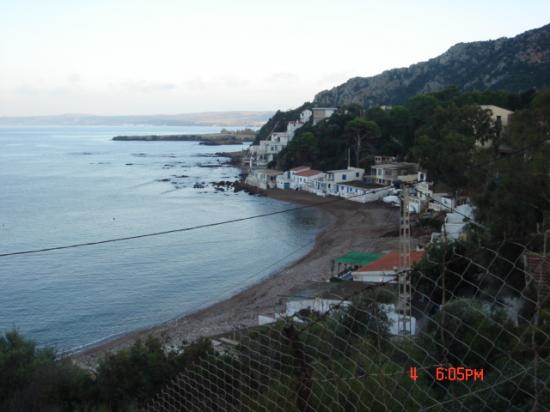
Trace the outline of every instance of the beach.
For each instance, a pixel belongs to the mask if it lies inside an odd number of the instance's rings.
[[[184,343],[188,343],[202,337],[209,337],[230,332],[238,328],[257,325],[258,315],[272,313],[282,302],[282,297],[292,288],[308,280],[325,281],[331,277],[331,260],[351,250],[379,252],[398,248],[397,232],[399,221],[399,209],[378,202],[366,204],[343,200],[330,201],[305,192],[293,191],[271,190],[266,192],[269,197],[286,202],[303,205],[311,205],[320,209],[326,218],[327,223],[317,236],[313,244],[306,246],[311,249],[307,254],[284,269],[243,290],[234,296],[195,312],[156,326],[127,334],[102,342],[70,356],[75,362],[86,367],[95,368],[99,360],[108,354],[130,346],[139,339],[143,339],[150,335],[160,338],[166,345],[177,347]]]

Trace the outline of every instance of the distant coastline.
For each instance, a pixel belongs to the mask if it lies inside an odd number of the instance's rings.
[[[272,111],[229,111],[227,112],[209,112],[189,113],[170,115],[113,115],[109,116],[82,114],[68,114],[44,116],[0,116],[0,126],[133,126],[199,126],[222,127],[261,127],[273,113]]]
[[[239,145],[248,141],[250,142],[254,140],[255,135],[250,133],[242,133],[238,132],[236,133],[219,133],[197,134],[185,134],[163,135],[149,135],[127,136],[117,136],[113,137],[112,141],[197,141],[204,145]]]

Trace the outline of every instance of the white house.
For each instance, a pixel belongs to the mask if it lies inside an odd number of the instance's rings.
[[[395,304],[379,304],[380,309],[382,309],[385,313],[389,322],[389,333],[392,335],[400,335],[399,328],[399,315],[396,310]],[[416,318],[407,316],[405,318],[407,323],[411,322],[410,323],[411,329],[411,334],[414,335],[416,334]]]
[[[500,121],[502,126],[504,127],[508,126],[511,115],[515,112],[493,105],[480,105],[481,109],[488,111],[491,118],[494,122]]]
[[[269,169],[253,169],[247,177],[245,181],[246,184],[257,187],[264,190],[277,188],[277,177],[283,173],[280,171]]]
[[[290,189],[303,190],[314,192],[314,188],[316,187],[315,182],[323,178],[325,174],[321,171],[308,168],[305,170],[301,170],[293,172],[290,176]]]
[[[301,311],[313,311],[321,314],[325,314],[332,310],[338,311],[343,309],[352,304],[351,297],[358,295],[365,290],[365,285],[358,282],[349,281],[347,282],[317,282],[311,281],[292,289],[286,299],[284,311],[277,313],[266,315],[260,315],[257,322],[262,325],[274,322],[284,317],[289,317],[296,321],[303,321],[299,318]],[[399,315],[394,304],[378,304],[380,309],[385,313],[389,321],[389,333],[393,335],[399,335],[398,324]],[[416,333],[416,320],[414,317],[410,318],[412,335]]]
[[[453,196],[447,193],[434,193],[430,196],[434,199],[430,199],[428,208],[435,211],[449,211],[453,209],[456,205],[456,201]]]
[[[287,316],[293,316],[304,310],[311,310],[323,314],[335,307],[344,307],[352,304],[347,298],[363,291],[366,285],[355,282],[323,282],[309,281],[290,290],[286,300],[285,308],[283,313]]]
[[[299,172],[311,169],[309,166],[299,166],[284,172],[276,178],[276,185],[278,189],[286,190],[291,189],[297,189],[292,185],[296,182],[295,174]]]
[[[393,188],[390,186],[383,187],[370,185],[364,183],[360,181],[353,181],[351,182],[335,184],[335,190],[333,194],[340,197],[358,202],[365,203],[380,200],[392,192]]]
[[[460,239],[463,232],[465,228],[469,221],[473,219],[474,209],[470,204],[462,204],[453,209],[454,211],[446,214],[445,220],[442,226],[442,233],[446,235],[448,239]]]

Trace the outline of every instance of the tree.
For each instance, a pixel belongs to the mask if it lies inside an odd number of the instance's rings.
[[[485,176],[474,199],[478,208],[477,218],[489,227],[494,239],[505,238],[525,243],[530,233],[536,232],[538,224],[543,223],[545,212],[550,210],[550,161],[550,143],[550,92],[541,92],[534,99],[531,108],[514,113],[508,128],[503,131],[502,137],[496,144],[480,173]]]
[[[355,147],[356,162],[355,163],[356,167],[360,167],[361,152],[363,141],[373,141],[381,136],[381,131],[379,126],[375,122],[367,120],[362,117],[357,117],[347,123],[345,127],[345,131],[351,138]]]
[[[75,410],[88,401],[86,388],[91,387],[91,380],[85,372],[66,360],[56,360],[55,351],[50,348],[38,349],[33,341],[23,338],[17,331],[13,330],[5,333],[0,339],[0,410],[5,411],[15,410],[36,411],[61,410]]]
[[[520,342],[517,338],[516,328],[508,318],[504,309],[483,305],[481,301],[474,299],[455,299],[444,305],[441,309],[428,324],[426,330],[419,338],[419,344],[430,356],[429,363],[440,364],[467,365],[472,368],[483,368],[487,371],[496,364],[496,359],[509,358]]]
[[[316,160],[319,154],[318,143],[315,135],[311,132],[304,132],[295,137],[288,145],[286,155],[288,160],[292,165],[305,164],[310,164]]]

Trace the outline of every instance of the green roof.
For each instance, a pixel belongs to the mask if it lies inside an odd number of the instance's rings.
[[[366,265],[380,258],[384,254],[380,253],[368,253],[362,252],[350,251],[344,255],[337,258],[335,262],[341,263],[357,265]]]

